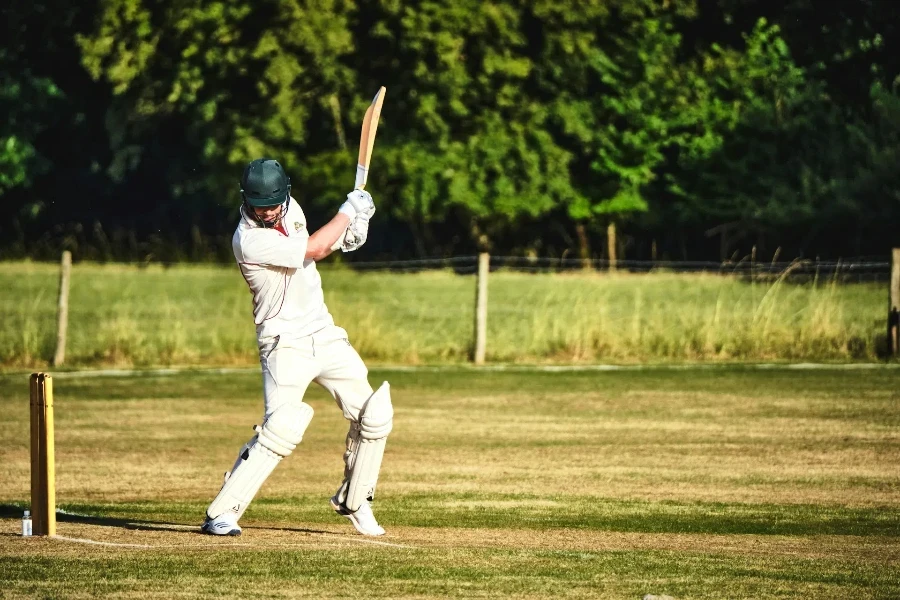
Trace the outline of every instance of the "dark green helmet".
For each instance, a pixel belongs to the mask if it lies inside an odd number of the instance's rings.
[[[262,158],[251,161],[244,171],[241,181],[241,192],[244,202],[251,207],[269,207],[286,203],[289,198],[291,185],[289,179],[280,163],[274,159]]]

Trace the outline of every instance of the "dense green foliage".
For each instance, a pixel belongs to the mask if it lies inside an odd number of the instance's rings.
[[[753,0],[438,1],[355,0],[163,0],[98,0],[73,6],[60,0],[40,0],[3,11],[11,30],[0,49],[0,104],[10,117],[0,130],[0,198],[9,218],[0,222],[0,256],[52,257],[65,246],[78,258],[146,260],[227,259],[237,200],[236,183],[244,163],[263,154],[280,158],[294,179],[294,192],[315,225],[327,219],[351,184],[360,119],[378,85],[388,88],[369,185],[381,209],[367,247],[349,259],[473,252],[602,255],[602,237],[611,222],[621,229],[619,244],[631,258],[647,258],[658,240],[661,257],[718,259],[757,246],[762,254],[837,256],[881,253],[893,242],[889,224],[900,218],[896,163],[900,153],[898,15],[892,0],[821,4],[806,0],[771,3]]]

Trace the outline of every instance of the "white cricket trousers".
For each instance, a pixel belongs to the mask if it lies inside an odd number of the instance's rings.
[[[361,408],[374,391],[367,380],[368,371],[360,356],[349,342],[347,332],[338,326],[330,325],[309,336],[291,339],[282,336],[260,340],[260,360],[262,369],[265,403],[265,418],[284,403],[300,403],[310,383],[314,381],[326,389],[334,398],[347,420],[358,423]]]
[[[263,378],[265,401],[265,417],[269,416],[275,409],[285,403],[300,403],[311,381],[315,381],[331,393],[350,425],[346,440],[346,449],[343,457],[345,466],[342,482],[335,493],[339,503],[345,502],[357,446],[360,428],[359,419],[361,410],[373,391],[367,379],[368,371],[362,360],[350,343],[346,331],[338,326],[330,325],[309,336],[294,339],[278,338],[263,340],[259,347]]]

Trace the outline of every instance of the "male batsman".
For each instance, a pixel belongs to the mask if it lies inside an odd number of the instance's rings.
[[[335,512],[349,519],[361,534],[375,536],[385,534],[371,508],[387,437],[392,428],[393,410],[387,381],[375,392],[367,381],[368,369],[349,342],[347,332],[336,325],[325,304],[317,262],[339,248],[346,253],[357,249],[366,241],[369,220],[376,210],[370,194],[360,189],[350,192],[335,217],[310,235],[304,213],[290,194],[290,180],[277,160],[265,158],[252,161],[245,169],[241,181],[241,218],[232,241],[235,258],[253,296],[253,310],[261,362],[265,405],[262,424],[255,427],[256,434],[243,446],[220,491],[208,508],[201,532],[214,535],[241,535],[239,520],[261,486],[281,460],[294,452],[313,416],[313,409],[302,400],[307,387],[313,380],[331,393],[349,423],[343,480],[330,501]]]

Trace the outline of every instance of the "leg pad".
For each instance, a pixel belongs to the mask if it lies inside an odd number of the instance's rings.
[[[240,518],[262,485],[280,461],[291,453],[301,441],[303,435],[313,416],[313,409],[304,402],[298,405],[284,404],[271,413],[261,427],[256,427],[257,434],[243,449],[231,473],[227,478],[220,491],[207,510],[207,517],[214,519],[229,511],[236,513],[236,520]]]
[[[363,502],[373,499],[388,435],[392,429],[393,409],[391,401],[389,384],[385,381],[382,386],[372,394],[361,411],[359,423],[351,425],[350,446],[347,458],[347,464],[349,475],[338,494],[339,499],[343,495],[343,504],[349,511],[354,512],[359,509]]]

